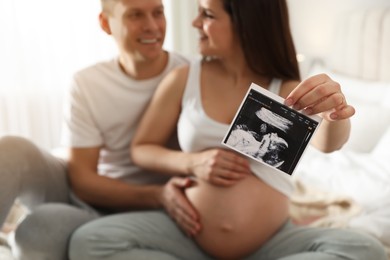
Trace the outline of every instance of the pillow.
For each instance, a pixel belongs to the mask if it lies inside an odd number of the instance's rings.
[[[390,124],[390,82],[362,80],[337,73],[319,64],[313,66],[309,73],[310,76],[321,73],[325,73],[340,84],[343,92],[346,97],[348,103],[355,107],[356,113],[351,119],[352,126],[349,141],[345,144],[344,148],[352,151],[370,153],[375,146]]]
[[[382,136],[374,148],[372,152],[372,154],[374,157],[384,161],[388,161],[390,157],[390,127],[387,127],[384,134]]]
[[[383,96],[382,105],[382,106],[390,109],[390,88],[388,89],[387,90]]]
[[[385,108],[379,105],[371,105],[357,104],[355,107],[356,111],[355,115],[351,119],[351,131],[350,136],[348,142],[344,145],[343,149],[352,150],[358,152],[366,153],[370,153],[373,149],[379,142],[382,136],[390,124],[390,108]]]
[[[331,77],[332,79],[340,84],[343,92],[347,98],[347,102],[353,105],[362,103],[365,104],[375,104],[375,105],[388,103],[390,100],[386,100],[385,93],[389,95],[390,87],[390,82],[380,81],[375,81],[363,80],[345,75],[335,72],[330,69],[323,66],[319,64],[315,64],[310,70],[308,74],[310,76],[322,73],[324,73]]]

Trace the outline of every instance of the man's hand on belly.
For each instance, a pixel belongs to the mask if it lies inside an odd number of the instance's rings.
[[[174,177],[162,188],[160,196],[161,201],[165,209],[171,217],[186,234],[191,237],[199,233],[201,227],[199,215],[197,211],[190,202],[187,198],[184,192],[185,189],[192,186],[195,182],[189,178]]]

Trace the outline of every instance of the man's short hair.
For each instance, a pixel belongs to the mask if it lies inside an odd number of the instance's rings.
[[[105,12],[110,13],[114,4],[118,2],[120,0],[100,0],[101,4],[102,11]]]

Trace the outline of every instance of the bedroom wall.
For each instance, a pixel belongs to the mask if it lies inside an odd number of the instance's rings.
[[[334,28],[337,28],[337,19],[345,12],[353,11],[365,7],[381,7],[390,6],[390,0],[341,0],[287,0],[289,5],[291,25],[294,39],[296,46],[298,52],[307,56],[307,58],[318,57],[323,58],[329,53],[332,43],[332,37],[334,33]]]
[[[343,12],[352,11],[363,7],[386,6],[390,6],[390,0],[327,0],[287,0],[289,6],[292,31],[298,52],[305,55],[307,61],[314,57],[326,57],[330,50],[332,42],[333,29],[337,24],[337,20]],[[189,56],[193,56],[197,55],[197,32],[192,28],[191,23],[197,12],[197,0],[188,0],[184,1],[178,0],[164,0],[165,4],[170,6],[167,10],[168,29],[166,45],[168,49],[173,49]]]
[[[197,43],[198,35],[196,31],[191,24],[193,19],[196,15],[198,9],[196,0],[163,0],[165,7],[166,15],[168,26],[167,33],[165,41],[165,47],[169,50],[174,50],[179,52],[189,57],[197,56]]]

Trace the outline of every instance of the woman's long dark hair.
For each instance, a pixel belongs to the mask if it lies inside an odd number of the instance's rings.
[[[292,37],[290,27],[288,11],[286,0],[222,0],[224,5],[225,10],[229,13],[235,30],[238,36],[246,59],[251,69],[257,74],[279,78],[286,80],[300,80],[300,75],[295,48]]]

